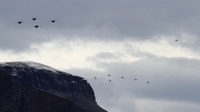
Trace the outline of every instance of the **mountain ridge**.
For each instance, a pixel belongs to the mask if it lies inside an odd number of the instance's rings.
[[[83,108],[78,107],[75,103],[70,100],[61,98],[59,97],[40,90],[35,88],[30,85],[26,84],[22,82],[16,77],[14,77],[8,74],[7,72],[0,70],[0,112],[64,112],[90,112],[90,111],[82,109]]]
[[[77,105],[82,108],[88,109],[93,111],[96,112],[106,112],[105,110],[98,106],[93,89],[87,81],[80,77],[67,73],[39,63],[33,62],[27,61],[29,62],[8,62],[0,63],[0,69],[9,73],[11,76],[16,77],[21,81],[26,84],[28,84],[34,87],[35,88],[48,93],[62,98],[71,100],[72,101]]]

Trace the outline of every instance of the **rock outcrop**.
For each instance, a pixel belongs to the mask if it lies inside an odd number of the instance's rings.
[[[53,105],[53,102],[61,101],[61,104],[68,104],[64,102],[70,102],[69,106],[70,105],[74,105],[76,107],[70,106],[70,107],[74,108],[78,108],[83,109],[79,112],[85,111],[98,112],[106,112],[105,110],[98,106],[95,100],[95,96],[93,90],[89,84],[88,85],[87,81],[80,77],[67,73],[60,71],[48,66],[33,62],[10,62],[6,63],[0,63],[0,68],[1,70],[6,72],[12,77],[19,80],[21,85],[10,83],[10,87],[12,88],[12,84],[15,89],[19,94],[21,91],[21,94],[14,95],[15,91],[15,90],[11,90],[9,91],[13,91],[14,99],[16,99],[16,97],[21,100],[28,98],[27,100],[33,100],[35,101],[30,103],[36,104],[33,102],[39,102],[40,99],[44,99],[42,103],[47,103],[45,99],[45,98],[49,97],[51,98],[46,100],[48,100],[50,105]],[[32,89],[28,89],[31,87],[27,87],[28,90],[23,89],[22,83],[24,84],[32,87]],[[29,104],[22,101],[23,102],[17,102],[21,105]],[[10,92],[6,90],[2,90],[3,92],[5,91],[9,93]],[[7,86],[4,83],[4,86],[1,85],[1,87]],[[39,99],[35,100],[34,100],[34,97]],[[35,94],[31,94],[35,92],[37,92]],[[27,96],[23,96],[24,93]],[[0,100],[1,101],[7,101],[5,100]],[[70,111],[73,112],[77,112],[75,111]],[[22,95],[22,96],[18,96],[18,95]],[[18,88],[19,90],[16,89]],[[25,103],[23,104],[20,103]]]
[[[10,76],[10,75],[5,72],[0,70],[0,112],[89,112],[89,111],[82,109],[75,104],[75,103],[70,100],[61,98],[59,97],[48,93],[37,89],[27,84],[22,83],[18,78]]]

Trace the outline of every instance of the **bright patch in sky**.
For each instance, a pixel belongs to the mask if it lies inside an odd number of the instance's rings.
[[[70,41],[59,39],[61,40],[54,40],[40,44],[32,44],[29,50],[17,53],[10,51],[0,51],[1,57],[1,61],[33,61],[38,62],[49,65],[58,69],[82,68],[96,70],[103,70],[103,68],[96,67],[95,63],[98,62],[132,62],[146,58],[151,58],[155,56],[160,57],[177,57],[194,58],[199,59],[199,55],[195,54],[192,50],[185,48],[181,47],[180,45],[182,41],[174,41],[174,39],[170,37],[164,37],[159,40],[135,41],[131,40],[117,41],[106,41],[94,40],[90,41],[81,39]],[[181,40],[186,40],[185,38]]]

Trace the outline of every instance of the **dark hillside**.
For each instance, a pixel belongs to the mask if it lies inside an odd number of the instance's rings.
[[[23,96],[18,96],[11,100],[18,99],[19,101],[19,99],[23,100],[27,97],[35,99],[36,98],[43,99],[44,101],[43,103],[44,103],[49,100],[45,100],[44,99],[43,97],[44,97],[42,93],[37,92],[33,94],[33,89],[29,90],[29,88],[22,88],[25,86],[20,86],[25,84],[30,85],[35,91],[38,90],[57,96],[62,99],[68,99],[66,100],[71,101],[74,103],[80,108],[85,110],[89,110],[93,112],[107,112],[103,109],[96,103],[94,91],[93,90],[89,83],[81,77],[57,70],[51,67],[38,63],[27,61],[29,62],[12,62],[0,63],[0,69],[8,73],[8,75],[15,79],[18,79],[17,85],[15,80],[11,80],[4,82],[6,83],[10,82],[9,84],[3,84],[3,90],[2,90],[5,95],[8,94],[17,94],[17,95],[21,94]],[[53,105],[59,105],[55,103],[57,101],[49,103]],[[25,93],[31,93],[27,95],[33,95],[31,96],[25,96],[26,94]],[[40,103],[36,103],[36,104],[40,104],[39,106],[43,104]],[[16,107],[20,106],[21,105],[17,105]],[[52,98],[51,100],[55,101]],[[4,101],[3,99],[0,101]],[[63,104],[62,102],[60,105]],[[45,98],[47,98],[46,95]],[[21,82],[20,84],[18,83]],[[11,86],[14,85],[13,87]],[[33,96],[36,95],[38,96]],[[45,107],[40,107],[43,108]]]
[[[7,74],[7,73],[1,70],[0,71],[0,112],[90,112],[80,108],[74,103],[71,101],[70,100],[61,98],[39,90],[34,88],[29,85],[23,83],[17,78]]]

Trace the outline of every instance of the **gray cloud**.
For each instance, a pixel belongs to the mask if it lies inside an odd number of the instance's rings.
[[[200,13],[199,6],[200,2],[196,1],[168,0],[127,0],[123,1],[117,0],[113,1],[109,0],[94,1],[90,0],[85,1],[65,0],[60,0],[56,1],[52,0],[47,1],[45,0],[31,0],[5,1],[1,0],[0,9],[0,50],[11,50],[18,52],[29,49],[32,44],[38,44],[62,38],[67,40],[72,41],[78,38],[87,40],[88,41],[95,39],[101,41],[120,41],[124,39],[130,39],[142,41],[151,39],[158,40],[163,37],[158,36],[175,36],[179,41],[175,44],[172,42],[168,44],[175,46],[180,46],[185,48],[189,48],[198,52],[200,39],[199,40]],[[135,49],[128,45],[125,45],[127,49],[127,54],[137,57],[142,57],[145,59],[133,62],[106,62],[106,60],[118,60],[125,55],[118,53],[101,52],[93,57],[89,57],[87,61],[91,61],[95,63],[97,67],[105,69],[105,71],[99,71],[80,69],[74,68],[66,71],[89,79],[95,76],[104,77],[106,78],[95,80],[87,80],[92,86],[97,97],[97,101],[101,106],[110,111],[115,109],[124,112],[139,111],[135,106],[134,99],[147,99],[165,102],[181,102],[200,105],[199,90],[199,72],[200,64],[199,60],[183,58],[170,58],[158,57],[153,54]],[[163,111],[183,111],[182,108],[175,106],[170,106],[165,108]],[[181,35],[183,33],[188,34],[195,37],[197,39],[192,39],[184,40],[185,37]],[[184,110],[199,111],[198,108],[190,106],[185,106]],[[41,27],[36,30],[33,26],[38,23]],[[54,24],[50,22],[51,18],[58,20]],[[20,20],[25,22],[19,26],[16,22]],[[32,21],[31,17],[37,17],[38,21]],[[107,77],[108,73],[112,75],[112,77]],[[113,82],[109,83],[109,79],[113,79]],[[119,78],[122,76],[126,77],[123,79]],[[150,80],[150,84],[145,83]],[[138,77],[137,81],[133,80]]]
[[[107,0],[99,1],[74,1],[70,0],[64,1],[65,0],[54,1],[52,0],[48,2],[44,0],[40,1],[22,0],[17,1],[3,1],[1,5],[0,16],[0,22],[4,24],[1,28],[2,29],[1,34],[1,43],[5,43],[7,45],[1,44],[1,48],[7,48],[11,49],[20,48],[17,50],[28,47],[32,42],[42,42],[57,38],[60,34],[67,38],[71,38],[75,35],[79,35],[90,39],[94,37],[99,39],[114,40],[120,40],[125,38],[134,38],[140,40],[149,39],[154,36],[163,35],[176,35],[178,36],[181,32],[185,32],[194,35],[199,36],[199,6],[199,2],[184,1],[184,2],[180,0],[176,1],[160,1],[154,0],[152,1],[140,0],[112,1]],[[31,27],[36,24],[41,25],[41,29],[37,30]],[[24,25],[18,25],[15,23],[19,20],[25,21]],[[29,19],[32,17],[38,17],[38,20],[34,22]],[[49,23],[51,19],[59,20],[54,24]],[[9,41],[15,41],[11,46],[9,43]],[[199,38],[197,41],[199,42]]]
[[[181,102],[185,105],[184,103],[194,105],[200,105],[199,88],[199,80],[200,76],[199,75],[200,61],[195,59],[179,58],[156,58],[150,58],[142,60],[136,62],[124,63],[105,63],[97,64],[100,69],[103,65],[103,68],[107,68],[105,72],[92,71],[94,70],[75,69],[67,70],[67,71],[84,77],[85,74],[87,74],[87,79],[90,75],[90,77],[96,76],[98,77],[105,76],[110,73],[111,77],[110,78],[107,76],[106,78],[94,80],[88,80],[94,89],[97,98],[97,102],[104,107],[111,110],[114,108],[118,110],[123,109],[128,109],[123,112],[129,112],[138,109],[133,105],[135,105],[134,100],[139,99],[149,99],[154,101],[167,102]],[[169,110],[173,111],[178,110],[182,110],[177,104],[172,106],[166,107],[163,111]],[[199,109],[188,105],[186,110],[190,109],[194,109],[195,112]],[[115,82],[108,82],[109,79],[112,79]],[[119,77],[123,76],[126,78],[122,79]],[[135,78],[139,79],[136,81],[133,79]],[[145,83],[150,80],[150,83]],[[133,75],[132,77],[129,75]]]

